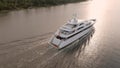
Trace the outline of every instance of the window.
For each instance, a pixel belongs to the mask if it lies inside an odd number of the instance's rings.
[[[73,28],[74,28],[78,25],[73,25],[72,29]]]
[[[83,25],[85,23],[80,23],[80,25]]]
[[[69,32],[64,30],[62,31],[61,32],[61,33],[66,35],[70,33]]]
[[[77,27],[77,25],[75,24],[66,24],[66,26],[73,28]]]
[[[62,31],[61,33],[65,35],[68,35],[74,32],[75,31]]]
[[[79,27],[78,30],[84,28],[83,26],[81,27]]]
[[[60,39],[64,39],[62,37],[58,36],[56,36],[56,38],[62,40]]]

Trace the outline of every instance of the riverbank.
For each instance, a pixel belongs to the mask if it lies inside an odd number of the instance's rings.
[[[83,1],[87,1],[85,0],[0,0],[0,11],[5,10],[10,10],[17,9],[26,8],[24,9],[28,8],[37,7],[42,7],[51,6],[64,4],[71,3],[79,2]]]

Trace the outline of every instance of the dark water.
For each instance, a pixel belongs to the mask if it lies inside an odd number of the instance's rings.
[[[1,13],[0,16],[0,68],[55,68],[105,68],[119,68],[120,66],[120,41],[119,43],[120,37],[120,18],[120,9],[119,5],[120,1],[118,0],[93,0],[91,1],[71,4],[52,7],[42,8],[29,9],[25,10],[11,11],[7,13]],[[64,49],[59,51],[56,49],[52,48],[46,43],[54,31],[66,22],[74,13],[78,13],[78,18],[85,19],[96,18],[97,20],[96,24],[94,25],[95,29],[95,33],[94,34],[93,33],[91,38],[89,37],[85,38],[81,40],[76,44],[73,43],[74,47]]]

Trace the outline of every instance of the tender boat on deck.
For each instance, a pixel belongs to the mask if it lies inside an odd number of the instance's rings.
[[[89,32],[92,28],[96,20],[97,19],[84,20],[80,20],[75,17],[69,21],[67,22],[69,23],[67,23],[58,29],[55,33],[51,38],[49,41],[49,43],[55,47],[59,48],[60,49],[70,44],[83,36]]]

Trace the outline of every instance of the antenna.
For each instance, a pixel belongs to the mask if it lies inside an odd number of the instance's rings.
[[[72,23],[77,23],[78,22],[77,18],[77,14],[75,12],[73,15],[72,21],[71,19]]]

